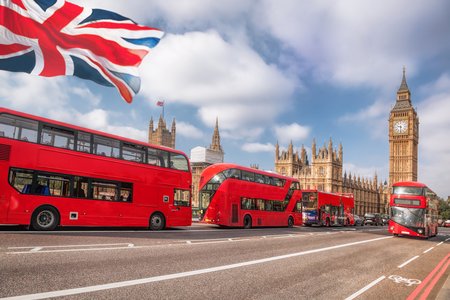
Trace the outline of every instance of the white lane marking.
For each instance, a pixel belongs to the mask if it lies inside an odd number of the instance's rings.
[[[6,253],[8,254],[20,254],[43,253],[68,252],[89,251],[109,250],[124,249],[130,249],[135,247],[135,245],[131,243],[118,243],[114,244],[98,244],[76,245],[61,245],[49,246],[45,246],[13,247],[8,247],[7,250],[14,250]],[[25,251],[13,251],[15,250],[23,250]],[[26,251],[25,249],[30,249]]]
[[[445,242],[441,242],[436,245],[437,246],[439,246]]]
[[[29,251],[21,251],[5,252],[8,254],[28,254],[45,253],[49,253],[68,252],[73,252],[90,251],[94,251],[115,250],[124,250],[138,248],[144,248],[141,246],[142,247],[132,246],[122,246],[120,247],[111,247],[91,248],[70,249],[49,250]]]
[[[266,263],[295,257],[347,247],[374,242],[386,239],[392,238],[392,236],[383,237],[344,244],[322,248],[293,253],[289,254],[265,258],[227,265],[178,273],[171,274],[133,280],[124,281],[78,288],[55,291],[17,296],[5,298],[0,298],[0,300],[19,300],[42,299],[56,297],[60,297],[79,294],[99,291],[144,284],[163,281],[180,278],[221,271],[233,269],[248,266]]]
[[[433,247],[432,247],[428,249],[423,252],[423,254],[424,254],[432,250],[433,249],[435,248]]]
[[[346,298],[345,300],[350,300],[354,299],[380,282],[386,278],[386,276],[382,276],[380,277],[364,287],[358,291]]]
[[[449,241],[450,239],[450,238],[448,238],[444,241]]]
[[[57,245],[37,246],[30,246],[12,247],[8,247],[8,249],[21,249],[40,248],[72,248],[81,247],[79,248],[88,247],[92,247],[111,246],[115,246],[124,245],[128,246],[131,244],[127,243],[112,243],[107,244],[85,244],[61,245]]]
[[[413,257],[402,264],[398,266],[398,268],[402,268],[411,262],[419,257],[420,256],[415,256]]]
[[[10,254],[23,254],[46,253],[68,252],[89,251],[116,250],[149,248],[162,246],[185,245],[183,244],[192,245],[197,245],[212,244],[230,242],[240,242],[252,240],[266,239],[306,237],[302,234],[287,234],[285,235],[278,235],[258,237],[257,236],[251,237],[246,237],[242,238],[240,237],[216,239],[194,240],[180,241],[174,244],[175,243],[160,245],[147,245],[137,246],[131,243],[103,244],[72,245],[42,246],[8,247],[7,250],[17,250],[30,249],[32,250],[20,251],[10,251],[5,253]],[[117,246],[115,247],[105,247],[107,246]]]

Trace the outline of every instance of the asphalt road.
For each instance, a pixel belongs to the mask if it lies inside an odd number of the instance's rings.
[[[287,228],[237,229],[220,229],[211,225],[195,224],[191,227],[163,231],[92,229],[86,230],[68,229],[47,233],[21,231],[16,228],[0,227],[0,299],[11,297],[15,299],[43,299],[53,297],[64,299],[355,299],[407,299],[410,294],[418,296],[428,293],[428,299],[447,299],[448,294],[442,292],[448,284],[450,256],[450,228],[440,228],[439,236],[426,240],[390,236],[386,227]]]

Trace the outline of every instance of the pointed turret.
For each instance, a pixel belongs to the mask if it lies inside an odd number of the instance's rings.
[[[397,92],[397,100],[395,105],[392,111],[395,111],[409,109],[412,107],[411,100],[411,94],[406,81],[405,68],[404,66],[403,68],[403,72],[402,81],[400,86]]]
[[[277,142],[275,146],[275,161],[278,161],[279,157],[279,144],[277,139]]]
[[[171,128],[171,142],[172,148],[175,148],[176,131],[176,125],[175,118],[173,118],[173,120]]]
[[[403,67],[403,72],[402,81],[400,86],[398,90],[398,93],[403,92],[410,92],[406,81],[406,77],[405,73],[406,73],[405,67]]]
[[[210,148],[211,150],[223,152],[221,145],[219,129],[218,121],[218,117],[216,117],[216,120],[214,132],[212,138],[212,142],[210,146]]]
[[[315,139],[313,139],[312,148],[311,147],[312,151],[312,161],[314,161],[316,156],[316,143]]]
[[[306,164],[307,163],[306,150],[303,144],[302,143],[301,154],[301,160],[302,164]]]

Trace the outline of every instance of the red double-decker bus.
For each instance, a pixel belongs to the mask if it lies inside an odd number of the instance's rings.
[[[306,226],[316,225],[323,226],[345,226],[354,225],[354,199],[353,194],[333,193],[328,193],[315,190],[303,190],[302,195],[303,224]]]
[[[191,191],[192,176],[187,156],[180,151],[155,146],[129,139],[7,109],[0,107],[0,224],[10,224],[29,225],[36,230],[52,230],[59,226],[109,226],[148,227],[153,230],[159,230],[166,227],[191,225]]]
[[[240,227],[249,228],[261,226],[288,226],[301,225],[301,192],[298,180],[272,173],[232,164],[223,163],[209,166],[202,172],[199,185],[199,192],[200,208],[205,210],[202,221],[208,223],[228,227]]]
[[[402,235],[427,238],[437,235],[438,229],[438,202],[436,194],[423,183],[407,181],[409,182],[400,182],[393,184],[390,199],[390,217],[388,231],[396,236]]]

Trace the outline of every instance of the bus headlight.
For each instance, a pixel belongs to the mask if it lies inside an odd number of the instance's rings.
[[[392,226],[391,225],[390,230],[394,230],[394,226]]]

